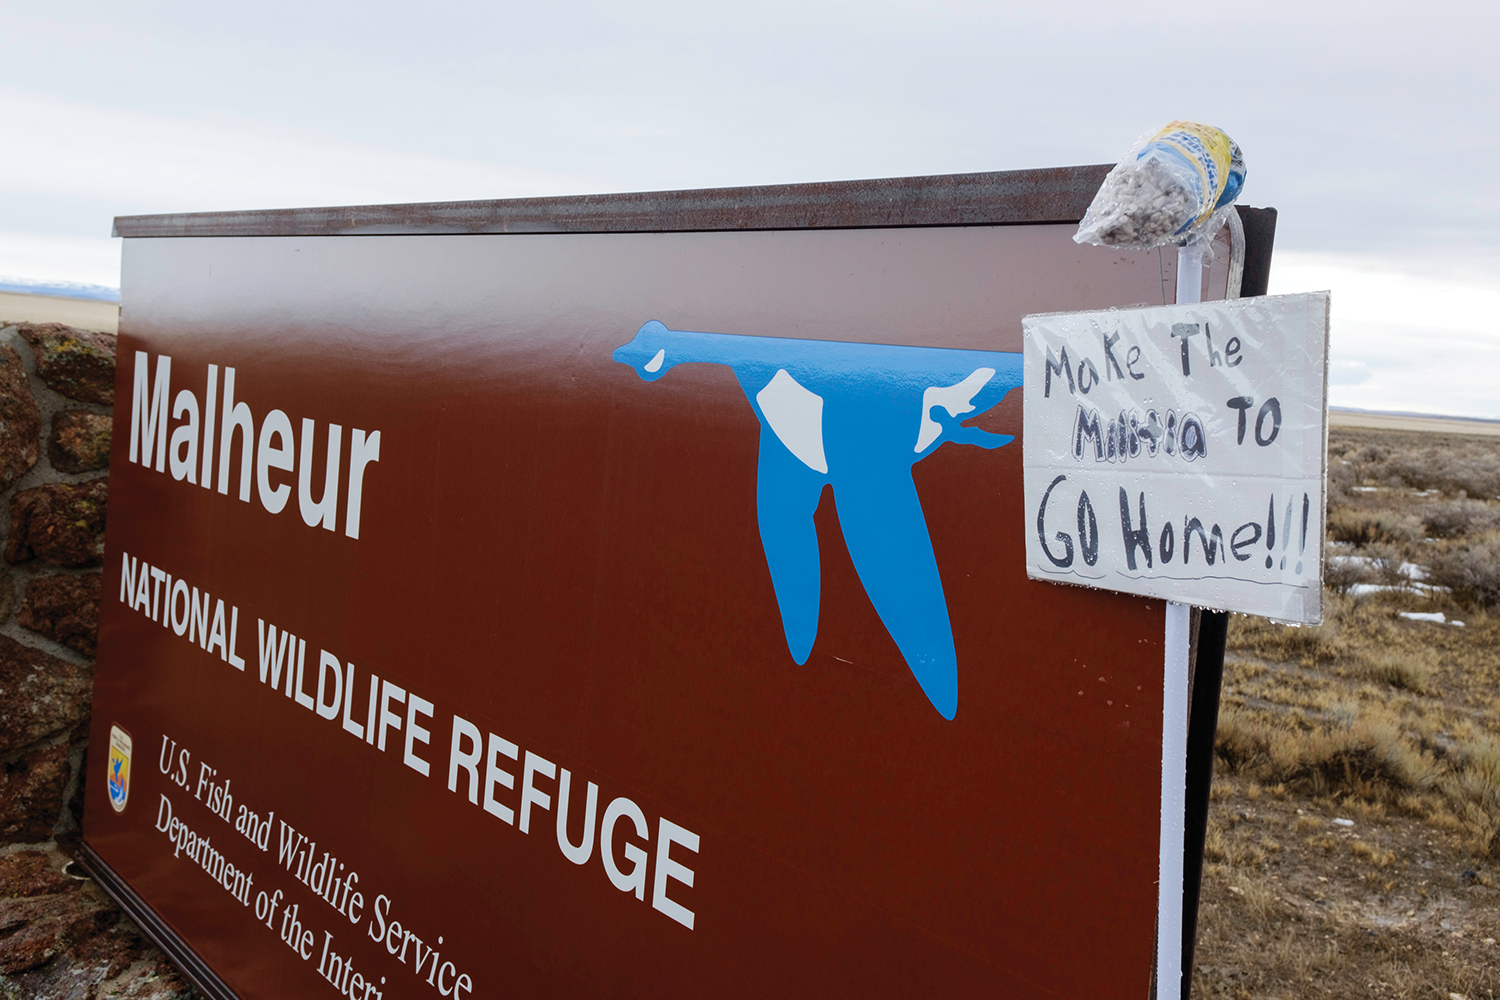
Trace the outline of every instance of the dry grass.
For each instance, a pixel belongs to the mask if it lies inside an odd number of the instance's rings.
[[[1339,557],[1347,554],[1332,546],[1325,546],[1324,581],[1326,589],[1335,594],[1342,596],[1349,594],[1356,586],[1373,582],[1374,574],[1366,565],[1359,561]]]
[[[1418,433],[1342,428],[1329,434],[1330,484],[1346,490],[1354,486],[1381,486],[1419,490],[1436,490],[1452,495],[1492,498],[1500,494],[1500,452],[1492,440],[1464,435]]]
[[[1232,620],[1226,661],[1193,993],[1202,997],[1495,997],[1500,990],[1500,715],[1500,616],[1491,611],[1500,598],[1500,469],[1500,441],[1336,428],[1330,441],[1331,552],[1364,558],[1329,566],[1325,625],[1301,630],[1241,616]],[[1465,626],[1403,620],[1401,611],[1441,612]],[[1399,569],[1404,561],[1426,569],[1426,581],[1411,581]],[[1385,592],[1353,596],[1355,583],[1390,584]]]
[[[1421,522],[1428,535],[1435,538],[1454,538],[1482,534],[1500,528],[1500,509],[1478,500],[1465,498],[1451,501],[1440,501],[1425,505],[1421,514]]]
[[[1358,545],[1367,545],[1375,543],[1410,543],[1421,539],[1424,534],[1423,522],[1414,516],[1379,510],[1364,510],[1348,507],[1339,507],[1331,511],[1328,518],[1328,530],[1331,540]]]
[[[1378,653],[1361,662],[1356,669],[1359,675],[1374,682],[1385,684],[1397,689],[1419,693],[1424,692],[1430,684],[1433,671],[1431,655],[1425,651],[1417,653]]]
[[[1381,869],[1388,867],[1396,861],[1396,855],[1391,851],[1382,849],[1365,841],[1355,841],[1350,846],[1350,853],[1354,856],[1365,860],[1375,867]]]
[[[1230,774],[1252,776],[1262,782],[1276,782],[1311,796],[1343,791],[1368,800],[1394,799],[1401,793],[1431,786],[1437,775],[1436,762],[1405,739],[1395,718],[1378,707],[1362,711],[1342,709],[1318,726],[1293,717],[1281,718],[1234,708],[1221,712],[1216,752]]]
[[[1250,653],[1258,657],[1281,662],[1292,662],[1311,667],[1321,662],[1328,662],[1342,653],[1345,647],[1340,638],[1338,624],[1329,617],[1322,626],[1300,627],[1282,626],[1257,617],[1236,617],[1227,642],[1227,648],[1232,651]]]
[[[1474,830],[1477,845],[1483,845],[1479,853],[1488,860],[1500,862],[1500,743],[1482,738],[1469,744],[1453,757],[1452,764],[1440,783],[1443,793],[1455,809],[1455,814],[1465,826]]]
[[[1494,607],[1500,603],[1500,533],[1491,532],[1481,537],[1446,546],[1434,553],[1431,563],[1430,578],[1433,583],[1450,589],[1458,603],[1473,607]]]

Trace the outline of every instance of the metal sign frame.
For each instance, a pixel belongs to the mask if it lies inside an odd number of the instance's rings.
[[[1077,223],[1111,165],[810,184],[535,199],[122,217],[115,219],[114,234],[128,239],[283,236],[347,237],[412,235],[727,232],[762,230],[887,229]],[[1196,631],[1188,749],[1188,790],[1185,826],[1183,917],[1183,993],[1186,997],[1190,976],[1227,616],[1206,611]],[[236,995],[88,844],[86,831],[82,849],[86,866],[101,885],[206,995],[226,999]],[[1234,266],[1243,296],[1265,293],[1275,224],[1275,211],[1241,208],[1235,221],[1243,224],[1243,244],[1235,247]]]

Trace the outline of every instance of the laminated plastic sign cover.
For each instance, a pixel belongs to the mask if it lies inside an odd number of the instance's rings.
[[[1076,246],[1061,224],[722,232],[126,238],[105,586],[92,742],[84,830],[94,868],[214,994],[248,998],[850,995],[1141,998],[1149,989],[1155,930],[1162,703],[1163,602],[1027,580],[1021,436],[1022,316],[1161,300],[1170,279],[1157,257]]]
[[[1026,317],[1025,466],[1028,519],[1028,571],[1033,578],[1100,587],[1302,624],[1320,624],[1326,479],[1328,292],[1191,304]]]

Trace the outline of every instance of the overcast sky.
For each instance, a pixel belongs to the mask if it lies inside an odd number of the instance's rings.
[[[1243,146],[1250,172],[1241,202],[1280,209],[1272,291],[1334,291],[1333,404],[1500,417],[1500,57],[1500,5],[1475,3],[1035,4],[766,3],[733,7],[699,3],[573,4],[267,2],[243,4],[0,1],[0,114],[0,277],[118,285],[119,242],[107,236],[118,214],[644,190],[1006,169],[1115,161],[1142,131],[1178,117],[1222,126]]]

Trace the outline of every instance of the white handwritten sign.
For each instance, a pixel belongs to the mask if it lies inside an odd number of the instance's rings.
[[[1090,586],[1306,624],[1320,623],[1326,470],[1326,392],[1329,294],[1322,292],[1170,306],[1027,316],[1024,325],[1024,449],[1028,575],[1036,579]]]

